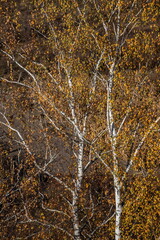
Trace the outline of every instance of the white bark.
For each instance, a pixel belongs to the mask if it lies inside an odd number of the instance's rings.
[[[81,240],[80,235],[80,226],[79,222],[78,209],[78,196],[77,192],[74,192],[73,195],[72,205],[73,221],[74,237],[75,240]]]
[[[117,176],[114,176],[114,183],[115,199],[116,214],[115,229],[115,240],[119,240],[121,237],[121,229],[120,231],[121,219],[122,210],[121,201],[121,189],[120,182]]]
[[[120,231],[121,219],[122,210],[121,201],[121,184],[119,178],[119,169],[117,156],[116,152],[117,134],[115,127],[115,123],[113,115],[112,98],[112,89],[113,85],[114,75],[115,66],[116,62],[114,61],[110,69],[110,75],[108,80],[107,89],[107,114],[106,112],[107,118],[107,123],[108,129],[111,145],[112,150],[113,166],[113,176],[114,182],[115,202],[115,213],[116,217],[115,224],[115,240],[119,240],[121,237],[121,229]]]
[[[79,240],[81,239],[80,234],[80,230],[79,213],[79,209],[78,205],[79,201],[79,195],[81,188],[82,181],[83,177],[83,157],[84,145],[84,141],[82,138],[79,143],[79,150],[77,158],[77,178],[75,184],[75,190],[73,192],[72,206],[73,220],[74,240]]]
[[[81,140],[79,144],[79,150],[77,162],[77,181],[76,185],[77,191],[80,191],[81,187],[81,184],[83,176],[83,156],[84,144],[84,140]]]

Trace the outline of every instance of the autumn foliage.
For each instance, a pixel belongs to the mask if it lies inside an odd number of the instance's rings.
[[[0,211],[1,227],[0,238],[8,240],[17,239],[48,240],[52,239],[99,240],[124,239],[155,240],[160,238],[158,225],[159,211],[159,125],[160,120],[159,111],[159,40],[158,1],[94,0],[81,1],[77,0],[34,1],[22,0],[17,1],[7,0],[1,0],[0,9],[0,86],[1,94],[0,117]]]

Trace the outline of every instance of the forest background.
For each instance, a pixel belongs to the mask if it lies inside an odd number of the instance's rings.
[[[1,227],[0,238],[8,240],[15,239],[48,239],[81,240],[86,239],[104,240],[119,239],[130,240],[134,239],[145,240],[154,240],[160,238],[158,221],[159,213],[159,113],[159,36],[158,1],[154,0],[108,0],[53,0],[36,1],[20,0],[1,0],[0,7],[0,89],[1,93],[0,116],[0,146],[1,150],[0,173],[0,209]]]

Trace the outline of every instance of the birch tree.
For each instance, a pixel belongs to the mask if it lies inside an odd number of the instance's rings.
[[[8,129],[13,138],[27,153],[31,160],[33,169],[32,176],[44,173],[56,182],[63,193],[63,202],[58,208],[44,206],[44,194],[39,191],[42,209],[51,213],[59,219],[58,223],[50,221],[50,218],[44,219],[36,218],[32,216],[28,203],[25,199],[21,185],[18,189],[23,205],[23,218],[22,223],[40,224],[43,228],[51,228],[65,235],[66,239],[112,239],[118,240],[128,236],[121,233],[122,223],[126,226],[123,220],[123,201],[125,215],[129,201],[125,194],[130,192],[125,188],[132,174],[138,174],[143,175],[145,171],[142,166],[144,160],[139,155],[144,152],[143,147],[149,140],[150,144],[158,134],[157,125],[160,119],[158,115],[158,104],[155,98],[156,86],[152,83],[150,69],[154,72],[158,68],[154,60],[157,43],[157,39],[152,37],[157,33],[157,6],[155,2],[141,1],[98,1],[67,1],[45,2],[37,1],[26,6],[24,2],[7,7],[3,5],[2,13],[7,24],[1,25],[2,41],[2,58],[6,60],[7,72],[1,77],[3,89],[10,85],[10,92],[17,92],[12,95],[14,110],[3,101],[0,122],[4,129]],[[91,177],[94,172],[94,167],[105,170],[105,177],[110,180],[108,176],[112,177],[112,187],[114,191],[114,202],[107,208],[108,212],[105,217],[102,211],[100,222],[96,222],[96,208],[102,210],[95,205],[91,190],[96,182]],[[28,120],[32,125],[26,125],[26,116],[20,115],[17,123],[10,118],[12,112],[19,108],[19,95],[23,94],[21,89],[25,89],[32,100],[33,109]],[[53,139],[53,135],[56,135],[70,152],[67,159],[69,164],[65,169],[68,175],[64,177],[54,172],[54,162],[60,154]],[[24,29],[27,30],[28,41],[24,41]],[[108,205],[107,194],[103,199]],[[12,16],[11,9],[13,8],[16,14]],[[23,18],[23,12],[27,14],[27,18]],[[23,111],[29,112],[22,105]],[[42,160],[36,160],[38,155]],[[28,104],[26,98],[23,103]],[[42,135],[36,133],[41,131]]]
[[[124,18],[124,12],[126,9],[124,5],[126,2],[118,1],[111,6],[106,6],[106,11],[109,10],[108,17],[107,21],[103,15],[102,16],[100,5],[94,1],[94,5],[96,10],[99,14],[101,18],[101,23],[107,39],[109,44],[106,60],[105,59],[106,70],[108,70],[108,77],[99,76],[106,90],[106,129],[108,130],[108,134],[112,156],[112,168],[105,163],[106,166],[110,171],[113,176],[114,187],[115,193],[115,213],[116,217],[115,224],[115,240],[121,239],[121,232],[120,228],[121,224],[122,206],[122,200],[121,195],[123,184],[127,175],[129,171],[132,167],[133,163],[146,139],[152,130],[159,121],[160,117],[159,116],[155,117],[155,120],[151,120],[147,127],[144,131],[144,135],[138,142],[136,148],[133,147],[134,143],[133,142],[130,151],[130,156],[127,162],[125,169],[121,172],[120,161],[120,156],[118,156],[118,149],[122,142],[120,135],[123,134],[123,126],[126,125],[127,118],[128,118],[131,112],[130,108],[134,105],[134,93],[139,94],[136,87],[140,88],[140,83],[135,86],[132,94],[130,93],[131,97],[126,108],[124,116],[118,127],[117,124],[117,113],[114,108],[115,104],[115,99],[114,92],[118,84],[117,83],[116,77],[118,73],[117,69],[120,63],[124,61],[123,55],[125,51],[125,46],[129,36],[134,32],[134,29],[138,23],[140,16],[144,14],[145,10],[143,9],[143,5],[137,7],[137,3],[134,1],[127,6],[130,10]],[[95,35],[93,35],[96,41],[98,48],[100,45]],[[136,130],[135,129],[134,137],[137,135]],[[141,65],[139,68],[139,72],[141,72]],[[146,76],[141,80],[144,81]],[[139,122],[136,128],[138,129]],[[120,77],[118,81],[121,81]]]

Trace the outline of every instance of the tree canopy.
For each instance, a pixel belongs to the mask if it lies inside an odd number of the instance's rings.
[[[0,8],[1,19],[0,26],[0,69],[1,103],[0,107],[1,159],[0,165],[1,181],[0,199],[1,226],[4,231],[0,233],[1,239],[73,239],[78,240],[89,239],[123,240],[140,239],[156,239],[160,237],[158,232],[159,184],[159,125],[160,120],[159,111],[159,41],[158,1],[137,0],[118,0],[114,1],[94,0],[56,0],[34,1],[22,0],[16,1],[2,0]]]

